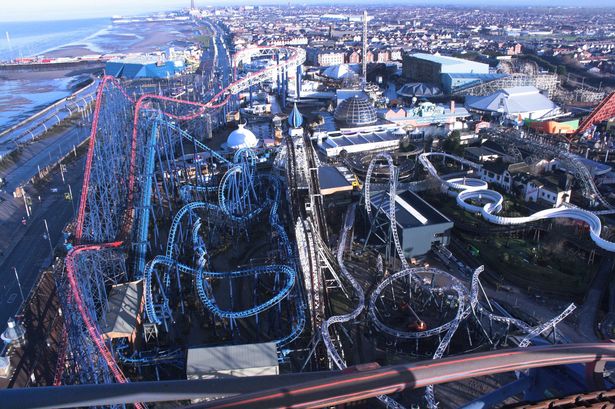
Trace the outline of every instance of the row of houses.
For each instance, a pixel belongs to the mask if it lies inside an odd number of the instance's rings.
[[[480,169],[476,172],[480,179],[507,192],[519,195],[526,202],[534,202],[557,208],[564,202],[570,203],[572,177],[564,171],[557,168],[558,161],[554,159],[550,160],[543,159],[531,165],[524,162],[511,163],[506,161],[512,159],[499,145],[488,140],[479,147],[467,147],[464,152],[464,157],[469,160],[481,164]]]
[[[362,51],[358,49],[353,49],[345,50],[325,48],[307,48],[307,63],[316,66],[327,66],[343,64],[357,64],[362,62],[361,55]],[[383,63],[391,61],[402,61],[402,49],[389,49],[367,50],[366,57],[367,63]]]

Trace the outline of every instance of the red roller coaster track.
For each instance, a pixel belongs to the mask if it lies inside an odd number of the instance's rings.
[[[577,136],[583,133],[593,125],[600,122],[607,120],[615,116],[615,92],[611,92],[605,99],[603,99],[600,103],[588,116],[584,118],[579,127],[575,133]]]
[[[111,76],[104,76],[99,84],[93,117],[88,151],[86,159],[82,192],[75,230],[76,243],[80,243],[82,239],[88,196],[92,166],[105,87],[112,84],[135,106],[131,144],[128,192],[125,229],[129,229],[131,224],[132,202],[135,183],[138,136],[139,113],[145,102],[153,100],[164,101],[196,107],[195,111],[185,115],[176,115],[161,110],[166,116],[178,120],[189,120],[197,118],[208,109],[216,109],[225,105],[229,100],[232,94],[243,86],[257,80],[269,71],[275,71],[282,68],[278,65],[273,65],[235,81],[219,92],[207,103],[191,102],[163,96],[151,94],[142,95],[136,102],[130,97],[115,77]],[[70,293],[79,311],[88,332],[97,349],[108,365],[117,383],[127,383],[127,379],[118,365],[95,324],[89,316],[80,293],[76,275],[75,258],[81,253],[87,251],[95,251],[107,248],[117,248],[122,245],[122,241],[108,243],[77,246],[70,251],[66,258],[66,265],[67,275],[70,286]],[[64,356],[59,356],[54,384],[60,384],[64,360]],[[292,53],[286,63],[295,62],[299,59],[300,53],[295,49],[291,49]],[[142,408],[141,404],[135,404],[136,408]]]

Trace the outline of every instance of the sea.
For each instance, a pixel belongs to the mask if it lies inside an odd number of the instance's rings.
[[[58,48],[70,45],[83,45],[97,54],[105,52],[95,40],[111,31],[112,21],[108,18],[93,19],[28,22],[0,22],[0,61],[9,61],[18,58],[41,55]],[[6,129],[56,101],[71,94],[74,90],[74,84],[83,79],[72,77],[44,78],[33,75],[14,79],[3,78],[0,72],[0,132]]]
[[[109,18],[92,19],[27,22],[0,22],[0,61],[6,61],[23,57],[29,57],[39,55],[66,45],[79,44],[87,45],[93,52],[105,52],[100,50],[92,40],[110,30],[112,22]]]

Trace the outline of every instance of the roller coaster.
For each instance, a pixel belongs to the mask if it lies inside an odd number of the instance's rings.
[[[65,319],[66,341],[56,369],[56,384],[128,382],[116,359],[125,363],[149,365],[171,359],[169,350],[154,354],[128,355],[120,345],[116,356],[102,333],[107,305],[107,286],[143,278],[145,291],[145,315],[150,324],[167,326],[174,322],[174,305],[183,313],[181,275],[189,277],[205,310],[217,319],[229,322],[233,332],[237,319],[253,317],[284,302],[294,305],[293,313],[286,314],[291,330],[274,341],[280,346],[287,345],[300,335],[305,324],[305,306],[297,285],[292,246],[278,215],[280,203],[280,185],[274,178],[256,174],[256,155],[248,150],[238,151],[232,161],[225,159],[182,128],[198,121],[205,115],[218,115],[235,94],[254,85],[280,76],[305,61],[305,50],[280,47],[263,47],[249,51],[253,55],[271,55],[277,63],[237,79],[203,103],[179,100],[161,95],[146,94],[136,98],[116,78],[105,76],[98,89],[86,162],[83,190],[75,227],[75,245],[65,259],[65,273],[58,277],[57,284]],[[231,271],[213,271],[209,269],[208,250],[201,226],[214,218],[218,224],[227,221],[237,234],[247,234],[245,226],[260,215],[268,207],[268,220],[274,232],[274,246],[279,248],[276,258],[283,263],[244,267]],[[254,307],[238,310],[223,307],[214,296],[214,281],[228,281],[232,293],[233,281],[251,279],[257,284],[272,283],[271,296],[265,300],[254,299]],[[187,162],[187,148],[206,157],[206,162]],[[213,170],[224,168],[219,184],[207,182]],[[190,247],[195,253],[194,263],[186,259],[181,250]],[[168,231],[162,230],[159,221],[167,217],[173,220]],[[132,271],[125,266],[130,249],[134,263]],[[199,201],[197,196],[215,196],[215,200]],[[177,199],[184,203],[180,209],[174,210]],[[273,188],[267,191],[265,181]],[[149,254],[155,255],[146,263]]]
[[[445,179],[439,175],[434,165],[430,162],[429,158],[438,157],[455,161],[461,164],[476,168],[478,165],[453,155],[439,152],[422,153],[418,159],[430,175],[438,180],[444,190],[448,193],[455,196],[458,206],[472,213],[480,214],[486,220],[497,225],[517,225],[545,219],[564,218],[582,221],[589,226],[591,239],[601,248],[610,252],[615,252],[615,243],[606,240],[600,236],[602,232],[602,224],[600,218],[592,212],[579,208],[561,207],[550,209],[546,209],[524,217],[513,217],[497,216],[502,209],[503,197],[499,192],[489,189],[485,181],[474,178],[463,178]]]
[[[330,361],[340,370],[346,369],[346,360],[331,336],[332,327],[358,321],[363,313],[376,331],[392,340],[430,340],[433,360],[444,357],[461,325],[481,327],[485,338],[495,349],[498,345],[497,337],[505,339],[511,327],[523,334],[518,346],[527,347],[534,338],[556,325],[576,308],[573,303],[553,319],[533,327],[518,319],[494,314],[479,302],[480,268],[474,272],[469,290],[453,275],[439,269],[409,266],[396,229],[397,168],[388,153],[377,154],[368,165],[362,200],[370,225],[384,215],[394,251],[402,268],[379,282],[368,297],[345,263],[345,253],[352,244],[349,238],[357,214],[355,204],[346,213],[335,256],[327,246],[327,228],[319,189],[318,162],[307,137],[303,142],[291,141],[287,147],[287,175],[289,182],[286,199],[277,176],[258,173],[256,153],[246,148],[236,152],[232,159],[225,158],[185,130],[186,126],[206,116],[222,114],[237,93],[269,79],[285,82],[289,71],[306,61],[304,50],[282,47],[264,47],[245,50],[233,61],[233,83],[221,89],[207,102],[184,101],[150,93],[135,98],[115,78],[103,77],[96,101],[82,195],[75,230],[76,245],[65,259],[65,271],[56,279],[65,321],[65,339],[56,370],[56,384],[129,383],[120,365],[156,365],[177,362],[177,350],[165,349],[129,354],[127,345],[110,342],[100,330],[106,322],[108,286],[143,279],[145,316],[149,325],[171,328],[177,316],[186,314],[184,295],[192,291],[197,296],[204,314],[228,327],[234,336],[240,329],[239,319],[259,321],[259,316],[271,312],[286,320],[286,329],[268,335],[281,350],[297,339],[309,322],[318,330]],[[464,210],[480,214],[490,222],[503,225],[522,224],[541,219],[563,217],[587,222],[593,242],[607,251],[615,251],[615,244],[600,237],[602,226],[598,216],[583,209],[563,208],[545,210],[526,217],[499,216],[504,198],[480,179],[466,178],[444,179],[428,158],[439,156],[476,169],[478,165],[452,155],[434,152],[420,154],[419,161]],[[272,250],[265,263],[225,269],[214,268],[210,230],[222,228],[240,238],[247,237],[251,226],[266,218],[273,234],[269,243]],[[322,277],[317,271],[324,265],[352,288],[356,308],[345,314],[327,317],[312,307],[322,305]],[[397,308],[397,300],[404,300],[407,314],[422,322],[426,305],[438,305],[444,321],[428,328],[401,328],[387,320],[388,310]],[[285,199],[292,203],[299,187],[310,192],[305,211],[295,225],[297,252],[280,217]],[[257,55],[273,56],[276,64],[237,79],[239,60]],[[383,203],[373,206],[374,174],[382,162],[389,180]],[[252,280],[254,290],[248,306],[235,308],[236,295],[233,282]],[[390,388],[374,393],[387,407],[403,407],[385,394],[395,392]],[[437,407],[432,382],[425,382],[428,407]],[[485,322],[497,324],[500,332],[495,337],[483,328]],[[184,159],[197,153],[206,157],[205,162]],[[260,297],[256,289],[266,283],[269,287]],[[172,220],[168,228],[157,221]],[[185,281],[193,282],[193,288],[185,288]],[[219,294],[231,301],[228,307]],[[299,269],[304,273],[302,284]]]
[[[528,346],[533,339],[548,329],[553,327],[576,309],[573,303],[557,316],[535,327],[515,318],[493,314],[483,307],[479,301],[479,278],[482,268],[476,270],[472,276],[471,287],[469,291],[458,279],[446,272],[435,268],[417,267],[410,267],[404,254],[397,232],[395,199],[397,195],[396,168],[389,153],[381,153],[374,156],[368,168],[363,192],[365,209],[370,224],[374,224],[376,216],[372,208],[372,175],[379,162],[384,162],[389,174],[388,200],[384,213],[388,219],[393,246],[401,263],[401,271],[387,277],[374,288],[369,299],[367,313],[370,321],[377,330],[393,339],[416,340],[438,337],[437,345],[432,359],[439,359],[443,357],[462,322],[472,317],[480,328],[483,321],[502,324],[503,337],[507,337],[507,332],[513,327],[525,334],[519,344],[522,348]],[[407,330],[396,328],[384,322],[385,310],[392,306],[383,301],[392,299],[394,309],[396,298],[401,299],[404,295],[397,294],[396,283],[406,286],[407,312],[421,322],[416,312],[410,305],[411,299],[424,300],[433,300],[440,298],[434,305],[445,305],[444,299],[450,294],[455,298],[454,314],[450,320],[432,328],[417,328]],[[355,216],[355,204],[347,212],[338,247],[337,260],[343,277],[352,286],[357,302],[356,307],[349,313],[328,318],[321,328],[323,339],[330,357],[339,369],[345,368],[345,361],[340,355],[330,335],[329,329],[332,325],[350,322],[356,319],[366,307],[364,291],[361,286],[347,269],[344,260],[344,252],[347,246],[348,233],[353,227]],[[426,400],[429,407],[438,407],[432,385],[426,388]],[[477,188],[484,185],[475,181],[464,181],[460,179],[449,182],[451,186],[470,186]],[[378,397],[389,407],[400,407],[398,403],[383,395]],[[497,345],[493,340],[489,339],[492,344]]]

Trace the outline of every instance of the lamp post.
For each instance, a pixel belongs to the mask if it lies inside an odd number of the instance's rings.
[[[46,231],[47,238],[50,248],[52,258],[53,256],[53,246],[51,240],[49,231],[48,226],[47,220],[45,219],[43,219]]]
[[[72,207],[73,213],[73,217],[74,217],[76,212],[75,211],[75,207],[73,195],[72,191],[71,186],[72,185],[68,184],[69,193]]]
[[[23,292],[20,282],[19,276],[16,267],[13,266],[14,273],[17,281],[18,286],[22,300],[22,303],[25,302],[25,298]]]

